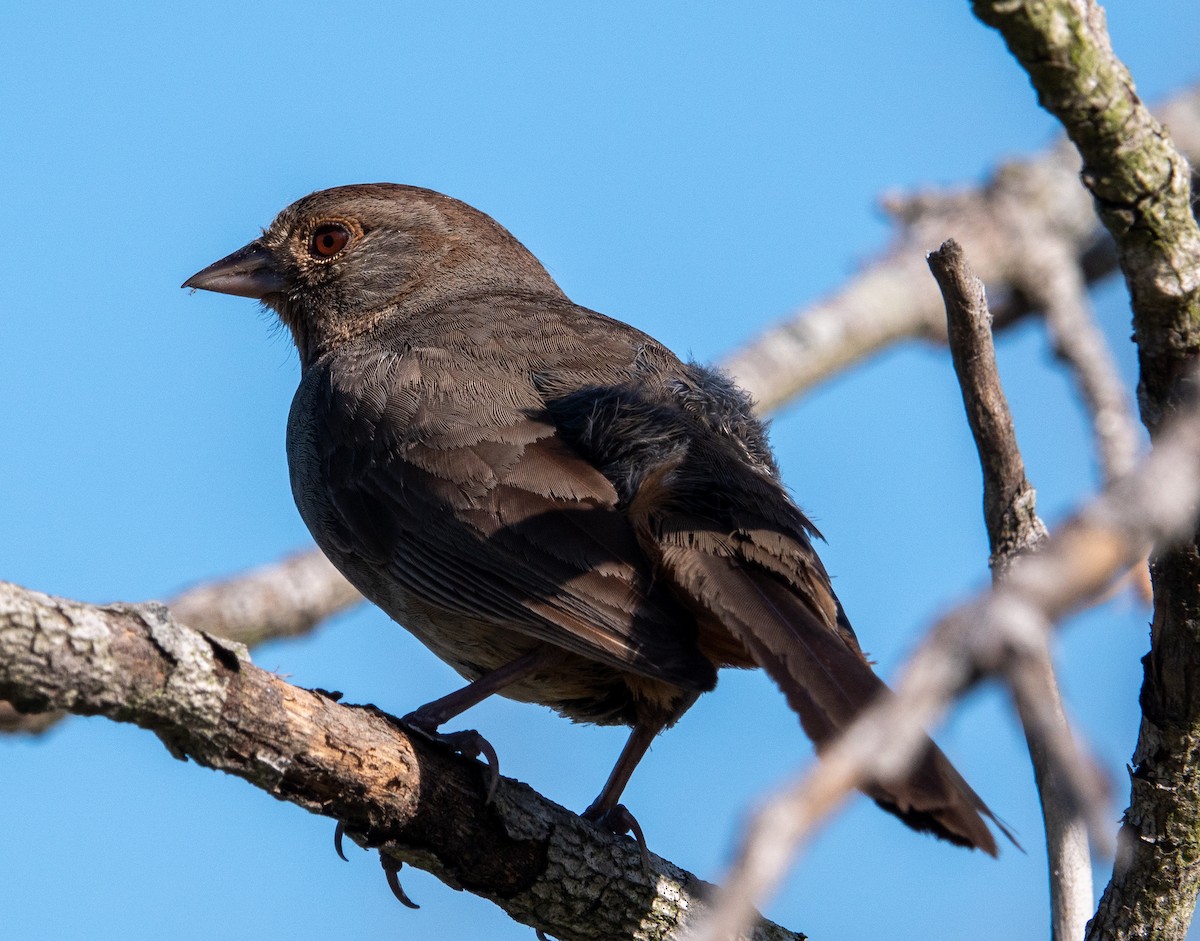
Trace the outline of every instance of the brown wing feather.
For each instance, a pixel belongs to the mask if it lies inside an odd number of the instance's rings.
[[[668,592],[654,586],[649,564],[617,504],[615,488],[603,475],[560,442],[553,427],[532,417],[511,394],[479,395],[484,404],[472,412],[459,409],[450,423],[438,397],[435,367],[416,355],[354,363],[355,376],[333,376],[324,390],[323,414],[337,415],[337,422],[318,421],[326,447],[320,464],[330,511],[321,532],[340,557],[364,562],[364,568],[381,568],[410,593],[445,610],[523,633],[608,665],[691,690],[711,689],[716,679],[715,668],[695,647],[695,626]],[[481,394],[494,376],[473,377],[465,366],[445,382],[474,383]]]

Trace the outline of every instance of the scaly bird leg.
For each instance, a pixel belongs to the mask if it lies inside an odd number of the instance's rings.
[[[601,792],[581,816],[615,833],[622,834],[632,834],[641,851],[644,865],[648,870],[650,866],[649,852],[641,827],[629,811],[619,800],[634,770],[646,753],[654,739],[663,728],[664,722],[642,722],[635,725],[620,755]]]
[[[492,695],[527,676],[552,660],[556,654],[552,648],[540,648],[486,674],[465,687],[418,708],[401,719],[402,723],[424,737],[447,745],[458,753],[470,758],[484,756],[488,765],[487,802],[492,800],[499,778],[498,758],[494,749],[475,729],[449,733],[439,733],[438,727]],[[408,907],[417,908],[400,887],[398,875],[399,867],[381,854],[381,862],[388,878],[388,884],[398,899]],[[339,821],[335,830],[335,849],[341,859],[346,860],[342,847],[345,825]]]
[[[437,730],[441,725],[506,687],[524,678],[550,661],[556,652],[551,648],[542,647],[486,674],[462,688],[418,708],[401,719],[402,723],[428,738],[446,744],[459,754],[469,758],[484,757],[489,767],[487,802],[492,800],[499,778],[498,758],[494,749],[475,729],[443,734]]]

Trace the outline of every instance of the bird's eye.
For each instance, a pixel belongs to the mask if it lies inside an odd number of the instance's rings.
[[[316,258],[326,259],[334,256],[346,248],[352,237],[350,230],[344,224],[331,222],[318,225],[312,233],[309,243],[309,251]]]

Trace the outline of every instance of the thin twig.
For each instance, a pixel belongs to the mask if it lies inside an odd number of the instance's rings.
[[[929,264],[945,300],[951,353],[983,470],[985,521],[990,540],[993,580],[998,583],[1020,554],[1038,550],[1049,536],[1036,510],[1036,493],[1028,481],[995,358],[990,315],[982,282],[975,277],[959,245],[951,239],[929,255]],[[1015,658],[1009,677],[1031,758],[1043,813],[1050,878],[1051,921],[1053,941],[1076,941],[1082,934],[1094,905],[1085,812],[1095,832],[1108,836],[1101,821],[1106,807],[1107,789],[1101,785],[1093,762],[1081,759],[1069,729],[1048,646],[1042,644],[1032,657]]]
[[[948,240],[927,259],[944,299],[951,353],[983,473],[984,515],[989,537],[992,567],[1001,575],[1018,554],[1038,547],[1047,537],[1047,530],[1035,511],[1036,495],[1026,476],[1023,459],[1016,440],[1013,422],[997,371],[989,311],[983,285],[967,264],[963,250],[955,240]]]

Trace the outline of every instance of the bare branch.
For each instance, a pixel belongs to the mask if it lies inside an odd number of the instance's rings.
[[[1045,644],[1010,670],[1013,697],[1025,734],[1044,820],[1050,893],[1051,937],[1054,941],[1074,941],[1081,938],[1094,909],[1094,891],[1088,835],[1091,831],[1101,852],[1112,853],[1110,804],[1111,790],[1097,761],[1078,747],[1067,718],[1049,647]]]
[[[1130,471],[1136,462],[1141,438],[1130,399],[1111,352],[1095,321],[1087,294],[1087,285],[1070,249],[1059,237],[1044,233],[1030,236],[1023,266],[1022,291],[1044,312],[1056,355],[1070,370],[1091,418],[1103,481],[1110,481]]]
[[[1049,536],[1036,510],[1036,495],[1027,477],[995,359],[989,312],[982,282],[974,276],[959,245],[951,240],[929,255],[929,264],[945,300],[950,348],[983,472],[985,520],[990,542],[993,580],[998,582],[1019,554],[1038,550]],[[1023,667],[1012,672],[1014,697],[1025,732],[1043,813],[1050,878],[1052,938],[1056,941],[1073,941],[1082,935],[1094,903],[1086,826],[1080,812],[1081,800],[1095,829],[1108,837],[1099,819],[1106,806],[1107,790],[1095,784],[1099,779],[1092,761],[1082,765],[1067,723],[1049,649],[1043,644],[1034,656],[1022,659]]]
[[[831,297],[799,311],[784,323],[771,327],[723,360],[723,365],[753,397],[762,411],[771,412],[816,384],[902,340],[916,338],[936,339],[944,333],[944,322],[936,292],[929,283],[921,251],[906,242],[868,266]]]
[[[754,918],[753,906],[775,888],[796,848],[809,837],[823,819],[857,787],[904,773],[923,742],[926,728],[980,676],[1010,671],[1015,661],[1037,656],[1050,627],[1096,598],[1155,542],[1168,542],[1190,534],[1200,496],[1200,410],[1194,410],[1167,432],[1134,474],[1116,482],[1051,536],[1040,552],[1017,559],[1002,582],[940,620],[907,666],[894,696],[868,709],[824,754],[822,760],[797,784],[769,802],[756,819],[721,892],[712,920],[705,922],[692,941],[716,941],[730,937]]]
[[[202,584],[183,592],[168,603],[175,617],[190,626],[236,642],[253,645],[269,639],[304,634],[328,618],[362,601],[362,597],[315,547],[229,579]]]
[[[996,365],[989,312],[982,282],[973,274],[958,243],[950,239],[928,257],[928,263],[944,296],[951,354],[962,392],[967,415],[981,463],[984,483],[984,513],[991,549],[990,566],[1002,574],[1016,555],[1039,546],[1047,537],[1046,528],[1036,513],[1036,495],[1026,476],[1013,424]]]
[[[1138,397],[1143,421],[1155,438],[1169,417],[1194,396],[1196,363],[1200,356],[1200,230],[1193,215],[1190,167],[1138,96],[1129,73],[1112,51],[1102,8],[1090,0],[1047,0],[1019,2],[974,0],[975,14],[1001,32],[1010,51],[1028,72],[1043,106],[1060,119],[1084,161],[1083,180],[1094,197],[1097,213],[1113,237],[1132,302],[1141,373]],[[1155,610],[1142,692],[1143,721],[1135,754],[1131,799],[1121,832],[1124,848],[1087,937],[1182,939],[1192,919],[1200,889],[1198,770],[1193,759],[1200,747],[1200,686],[1193,680],[1200,665],[1196,640],[1200,633],[1200,549],[1193,533],[1188,543],[1160,553],[1151,567]]]
[[[1079,185],[1080,156],[1065,141],[1043,155],[1002,165],[983,186],[886,198],[885,206],[901,227],[889,249],[827,299],[801,309],[727,357],[723,363],[754,396],[764,410],[771,411],[812,386],[902,340],[946,341],[943,305],[921,262],[925,251],[954,235],[964,246],[988,289],[997,329],[1012,324],[1047,301],[1026,296],[1023,276],[1030,232],[1053,235],[1088,285],[1116,271],[1117,257],[1113,243],[1096,217],[1088,192]],[[1196,162],[1200,162],[1200,89],[1193,89],[1163,105],[1162,112],[1184,150]]]
[[[250,646],[272,639],[307,633],[325,620],[362,601],[362,597],[315,547],[230,578],[206,583],[184,591],[168,603],[175,617],[193,628]],[[0,698],[0,733],[37,735],[47,731],[70,714],[64,711],[21,712]]]
[[[385,847],[389,857],[426,869],[452,886],[489,898],[514,918],[566,941],[597,941],[629,936],[651,941],[668,937],[703,907],[710,886],[656,856],[646,872],[637,845],[597,828],[518,783],[503,778],[493,803],[486,804],[482,768],[405,731],[375,708],[343,706],[321,693],[295,687],[250,663],[245,648],[183,626],[160,604],[94,606],[51,597],[0,581],[0,694],[22,707],[63,709],[133,723],[155,732],[174,755],[243,778],[277,798],[344,822],[347,832],[366,847]],[[765,923],[752,936],[763,941],[794,941],[799,936]]]

